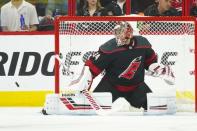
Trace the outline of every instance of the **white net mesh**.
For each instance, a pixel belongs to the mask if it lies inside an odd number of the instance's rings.
[[[68,35],[66,34],[73,35],[103,35],[112,34],[113,28],[116,26],[117,22],[100,22],[102,21],[96,22],[97,21],[92,22],[88,21],[90,22],[85,21],[87,22],[75,22],[64,21],[60,22],[60,32],[58,33],[63,34]]]
[[[194,34],[194,24],[192,23],[187,22],[163,21],[140,21],[136,22],[137,27],[133,27],[134,29],[139,31],[139,34],[144,35],[181,35],[185,34],[192,35]],[[87,21],[81,21],[83,22],[75,21],[61,21],[60,24],[59,33],[61,34],[68,35],[109,35],[113,33],[113,30],[115,26],[116,26],[118,22],[116,21],[93,21],[95,22]]]

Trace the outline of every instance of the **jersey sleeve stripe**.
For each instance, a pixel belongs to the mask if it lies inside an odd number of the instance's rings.
[[[92,72],[94,77],[95,77],[101,73],[103,71],[97,67],[91,60],[88,60],[84,63],[86,64],[84,65],[89,67],[91,72]]]
[[[148,66],[157,60],[157,56],[154,52],[154,54],[152,54],[152,56],[148,59],[145,61],[146,66]]]

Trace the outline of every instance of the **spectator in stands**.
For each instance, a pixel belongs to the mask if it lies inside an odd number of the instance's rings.
[[[155,0],[155,2],[152,6],[151,4],[146,10],[145,8],[144,15],[147,16],[177,16],[181,15],[176,9],[172,7],[171,2],[172,4],[172,0]]]
[[[197,16],[197,0],[195,0],[195,2],[194,0],[191,8],[190,11],[190,15],[193,16]]]
[[[23,31],[21,30],[30,31],[36,31],[37,29],[37,24],[39,24],[37,14],[35,7],[31,4],[27,2],[24,0],[11,0],[11,1],[4,5],[1,9],[1,22],[2,30],[5,31]],[[24,19],[24,26],[25,27],[21,28],[21,24],[20,21],[22,15]]]
[[[106,8],[108,11],[108,13],[110,9],[111,10],[115,16],[119,16],[127,14],[126,13],[126,0],[113,0],[111,3],[106,6]]]
[[[21,30],[30,31],[36,31],[37,29],[37,25],[39,24],[37,14],[35,7],[31,4],[27,2],[24,0],[11,0],[11,1],[4,5],[1,9],[1,26],[3,31],[23,31]],[[21,20],[20,22],[21,16],[23,16],[24,20],[24,26],[25,27],[21,28]]]
[[[100,1],[101,0],[85,0],[83,7],[78,10],[77,15],[80,16],[107,16],[107,13],[105,8],[101,6]]]

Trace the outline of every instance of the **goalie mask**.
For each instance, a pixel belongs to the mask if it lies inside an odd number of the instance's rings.
[[[115,25],[114,32],[114,33],[117,43],[118,46],[126,45],[130,43],[130,40],[133,36],[133,29],[129,23],[127,22],[120,22],[116,27]]]

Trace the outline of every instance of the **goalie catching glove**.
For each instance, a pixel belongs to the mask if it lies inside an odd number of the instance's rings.
[[[173,72],[171,68],[169,67],[171,66],[166,65],[166,66],[158,64],[159,63],[154,63],[150,65],[149,68],[147,75],[149,75],[155,77],[159,77],[163,79],[166,83],[170,85],[174,85],[175,81],[174,73]]]
[[[90,89],[93,79],[92,75],[88,66],[84,66],[84,67],[78,79],[71,82],[68,87],[65,88],[68,90],[76,90],[81,91],[85,89],[88,90]]]

